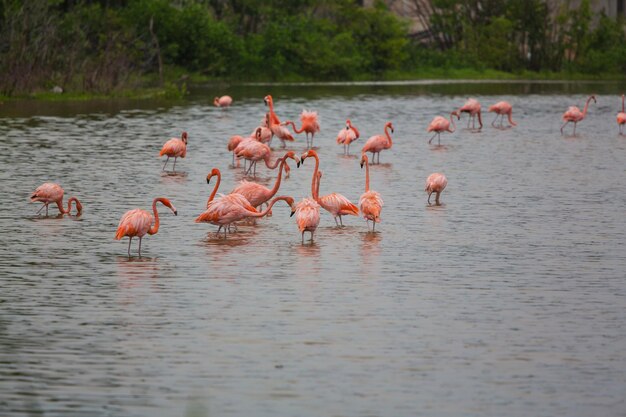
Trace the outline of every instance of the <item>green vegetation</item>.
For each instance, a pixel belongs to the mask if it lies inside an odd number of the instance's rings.
[[[592,16],[589,0],[582,0],[578,8],[570,9],[567,1],[555,11],[550,0],[416,0],[416,13],[427,25],[427,40],[418,41],[409,36],[409,24],[378,2],[372,7],[363,7],[352,0],[0,0],[0,97],[31,95],[47,98],[56,96],[49,90],[59,85],[72,97],[95,96],[163,95],[167,97],[181,97],[186,93],[186,82],[198,80],[262,81],[389,80],[424,78],[622,78],[626,70],[626,39],[623,20]]]

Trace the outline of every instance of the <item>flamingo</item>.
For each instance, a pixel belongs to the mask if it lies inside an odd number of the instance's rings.
[[[617,121],[619,129],[619,134],[623,136],[623,125],[626,124],[626,113],[624,107],[624,103],[625,97],[626,96],[622,95],[622,111],[617,114]]]
[[[242,136],[238,135],[234,135],[229,138],[229,140],[227,144],[227,150],[232,152],[232,165],[234,168],[235,164],[235,150],[240,143],[246,139]]]
[[[257,218],[265,216],[269,213],[274,204],[278,201],[285,201],[292,209],[292,215],[295,210],[293,197],[280,196],[273,199],[268,206],[265,211],[259,212],[248,203],[248,205],[241,205],[236,202],[233,194],[229,194],[219,199],[213,200],[209,205],[206,210],[195,219],[196,223],[204,222],[219,225],[218,233],[221,228],[224,227],[224,238],[226,238],[226,232],[227,226],[235,222],[248,218]]]
[[[303,110],[300,115],[301,126],[299,130],[293,121],[285,121],[284,124],[286,126],[291,124],[295,133],[299,134],[305,131],[307,143],[307,148],[313,148],[313,141],[315,133],[319,132],[320,128],[318,120],[318,113],[315,111],[311,111]],[[309,133],[311,137],[309,141]]]
[[[256,175],[256,163],[262,159],[265,163],[266,167],[270,169],[274,169],[280,164],[280,158],[277,158],[274,164],[270,163],[271,151],[268,145],[253,140],[251,141],[244,141],[235,149],[235,153],[238,158],[243,158],[251,162],[249,167],[244,174],[248,175],[254,168],[253,175]],[[289,172],[288,166],[284,169]]]
[[[496,116],[493,121],[491,125],[495,127],[495,123],[500,115],[500,128],[503,128],[503,119],[506,114],[509,122],[512,127],[517,125],[512,119],[512,108],[511,104],[506,101],[501,101],[489,107],[488,112],[495,112]]]
[[[302,243],[304,243],[304,232],[310,232],[311,240],[312,242],[314,238],[314,233],[319,224],[320,218],[320,206],[313,198],[303,198],[295,207],[295,211],[291,213],[296,215],[296,222],[301,233],[302,237]]]
[[[68,201],[68,207],[66,211],[63,207],[63,201],[64,191],[62,187],[55,183],[44,183],[38,187],[30,197],[30,202],[42,202],[43,206],[36,213],[38,215],[45,206],[46,212],[46,216],[48,216],[48,205],[51,203],[56,203],[61,214],[71,214],[72,202],[76,202],[77,215],[80,215],[82,211],[82,205],[76,197],[70,197]]]
[[[215,97],[213,102],[216,107],[223,107],[221,108],[229,107],[232,103],[233,100],[231,96],[226,95],[219,97]]]
[[[143,236],[146,234],[152,235],[157,233],[160,225],[159,216],[156,207],[157,201],[168,207],[177,216],[177,210],[167,198],[160,197],[153,200],[152,207],[154,218],[148,211],[140,209],[135,209],[127,211],[120,220],[115,238],[117,241],[125,236],[129,237],[128,255],[130,258],[130,248],[133,237],[139,237],[139,255],[141,258],[141,244]],[[152,224],[154,220],[154,226]]]
[[[315,201],[332,215],[338,228],[341,224],[343,228],[342,215],[358,215],[358,207],[353,204],[344,196],[338,193],[334,193],[321,197],[319,195],[320,182],[319,167],[319,156],[315,150],[309,150],[301,155],[302,164],[307,157],[311,157],[315,158],[315,166],[312,179],[312,196]],[[339,223],[337,220],[339,217]]]
[[[336,140],[338,144],[343,144],[344,148],[344,155],[349,155],[349,147],[351,143],[357,140],[360,136],[360,134],[356,127],[352,126],[350,119],[346,119],[346,125],[345,129],[341,129],[338,133]],[[346,145],[347,147],[347,153],[346,150]]]
[[[373,223],[372,231],[375,231],[375,224],[380,222],[380,215],[383,205],[383,201],[379,193],[369,189],[369,163],[367,155],[363,154],[361,158],[361,167],[362,169],[364,164],[366,168],[366,176],[365,191],[361,196],[359,200],[359,206],[360,210],[367,222],[369,232],[369,221],[371,220]]]
[[[256,136],[258,140],[262,143],[267,143],[269,147],[271,145],[271,141],[273,137],[273,133],[269,127],[269,113],[266,113],[266,115],[263,119],[261,124],[251,135]],[[260,128],[260,132],[258,131]]]
[[[172,138],[165,143],[160,151],[159,156],[167,155],[167,158],[165,162],[162,170],[165,170],[165,167],[170,157],[175,157],[173,172],[175,172],[175,168],[176,160],[179,157],[184,158],[186,155],[186,149],[188,141],[188,137],[187,132],[183,131],[180,139],[176,138]]]
[[[430,199],[432,192],[436,193],[435,205],[441,205],[439,200],[441,192],[446,188],[447,184],[447,179],[445,175],[440,173],[433,173],[427,177],[425,191],[428,192],[428,203],[430,206]]]
[[[470,97],[462,107],[458,109],[458,113],[468,113],[470,117],[468,120],[468,124],[467,126],[469,129],[470,118],[472,122],[472,128],[475,129],[475,120],[477,115],[480,126],[479,125],[478,131],[483,127],[481,115],[481,107],[480,103],[476,100]]]
[[[438,138],[438,145],[440,145],[440,133],[446,131],[452,133],[456,130],[456,126],[453,119],[453,116],[456,116],[458,121],[460,118],[458,111],[454,111],[450,113],[450,122],[445,118],[441,116],[437,116],[432,120],[427,129],[427,132],[436,132],[430,139],[428,143],[430,144],[436,135]],[[453,129],[450,129],[450,123],[452,123]]]
[[[232,193],[236,193],[244,196],[253,207],[258,207],[272,198],[277,192],[280,186],[282,177],[283,167],[286,166],[286,159],[289,158],[293,159],[299,165],[300,161],[293,151],[288,151],[281,159],[278,175],[275,183],[272,189],[270,189],[260,184],[244,180],[240,182],[238,186],[230,192]]]
[[[269,107],[269,124],[268,126],[274,135],[280,139],[284,149],[286,146],[286,141],[294,141],[294,139],[287,128],[283,125],[281,123],[278,117],[274,111],[273,103],[273,99],[271,95],[267,95],[264,99],[264,103]]]
[[[221,174],[218,168],[213,168],[209,173],[206,178],[207,184],[210,184],[211,177],[217,176],[217,181],[207,201],[206,207],[208,208],[211,202],[214,201],[217,192],[221,182]],[[248,200],[243,195],[236,193],[232,192],[227,196],[221,195],[217,198],[220,199],[226,197],[234,204],[237,204],[246,207],[250,204]],[[230,223],[227,228],[230,232]],[[222,227],[223,226],[219,226],[218,233]]]
[[[376,154],[378,154],[378,163],[380,163],[380,152],[385,149],[390,149],[392,146],[392,139],[388,129],[393,133],[394,129],[391,122],[387,122],[384,128],[385,136],[381,135],[376,135],[369,138],[363,147],[361,151],[363,156],[366,152],[371,152],[373,159],[373,164],[375,160]]]
[[[565,122],[561,127],[561,134],[563,134],[563,130],[566,125],[570,122],[574,123],[573,135],[575,135],[575,131],[577,123],[583,120],[586,116],[588,109],[589,104],[592,99],[596,104],[597,102],[595,96],[591,94],[587,100],[584,108],[582,113],[579,108],[575,106],[570,106],[567,111],[563,114],[562,118]]]

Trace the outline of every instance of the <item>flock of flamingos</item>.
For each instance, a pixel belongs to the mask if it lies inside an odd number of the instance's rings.
[[[281,122],[274,110],[272,96],[268,95],[263,99],[269,109],[259,127],[248,137],[234,136],[229,139],[227,149],[233,152],[233,167],[243,158],[245,173],[255,175],[257,162],[261,161],[270,169],[278,169],[277,180],[271,189],[255,182],[244,180],[228,194],[216,196],[221,180],[221,172],[214,167],[207,177],[207,184],[213,177],[217,179],[206,206],[206,210],[196,218],[196,222],[210,223],[218,226],[217,237],[223,229],[224,239],[240,221],[267,216],[276,202],[283,201],[288,204],[300,230],[303,244],[305,232],[309,232],[311,241],[320,221],[320,208],[327,211],[333,216],[337,227],[343,227],[342,216],[361,214],[373,232],[379,221],[384,202],[379,192],[370,189],[369,178],[369,159],[366,153],[371,153],[371,164],[380,163],[380,152],[391,148],[393,143],[391,134],[394,130],[392,123],[388,121],[384,127],[384,135],[376,135],[369,138],[361,149],[360,166],[365,168],[365,189],[358,202],[358,206],[341,194],[333,193],[323,196],[319,195],[322,173],[319,169],[320,162],[317,152],[312,148],[315,134],[320,130],[316,111],[303,111],[300,116],[300,128],[292,121]],[[158,197],[153,200],[152,213],[141,209],[128,210],[120,219],[115,239],[129,236],[128,257],[133,237],[139,237],[138,253],[141,257],[141,239],[147,234],[157,234],[159,227],[159,217],[156,207],[156,203],[162,203],[176,215],[178,211],[167,198]],[[283,172],[289,173],[288,159],[294,160],[298,168],[309,157],[316,161],[311,183],[311,197],[302,199],[297,204],[291,196],[275,196],[279,189]],[[460,120],[461,113],[469,113],[468,125],[476,130],[476,118],[479,125],[477,129],[482,129],[481,106],[477,100],[469,99],[462,107],[451,112],[448,119],[441,116],[435,117],[427,128],[427,132],[434,132],[428,143],[436,137],[439,145],[441,132],[455,132],[456,127],[454,119]],[[74,202],[79,215],[82,211],[82,205],[76,197],[69,198],[67,209],[63,207],[64,190],[56,183],[44,183],[30,196],[31,201],[44,203],[37,214],[45,207],[47,217],[49,203],[56,203],[61,214],[70,214]],[[270,145],[273,137],[277,137],[285,148],[287,142],[293,142],[294,138],[288,128],[290,124],[296,134],[306,133],[307,149],[300,157],[290,150],[272,162]],[[158,156],[168,156],[162,168],[165,169],[170,158],[174,158],[174,172],[177,158],[185,158],[188,135],[184,131],[180,138],[171,138],[163,146]],[[488,111],[497,114],[491,124],[497,128],[508,128],[517,125],[512,119],[512,107],[506,100],[489,107]],[[440,196],[447,184],[447,178],[441,173],[434,173],[427,177],[425,189],[429,205],[431,196],[435,192],[435,204],[440,205]],[[591,101],[596,102],[595,95],[588,98],[582,112],[577,106],[571,106],[562,116],[561,134],[568,123],[573,122],[575,132],[577,123],[584,119]],[[345,128],[339,131],[335,142],[344,147],[344,154],[349,154],[350,144],[360,138],[359,130],[347,119]],[[619,133],[623,135],[623,127],[626,122],[626,113],[624,109],[624,95],[622,95],[622,111],[617,114]],[[232,103],[231,96],[215,97],[214,104],[219,107],[229,107]],[[503,126],[506,115],[509,125]]]

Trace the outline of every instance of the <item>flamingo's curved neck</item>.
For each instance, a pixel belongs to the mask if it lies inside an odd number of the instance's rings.
[[[387,148],[391,148],[392,146],[392,138],[388,130],[389,128],[390,127],[386,125],[384,130],[386,135],[388,139],[388,144]]]
[[[153,213],[155,220],[155,222],[153,226],[149,229],[147,233],[151,235],[156,234],[158,231],[160,223],[159,218],[158,212],[156,208],[156,203],[162,200],[159,198],[155,198],[152,205]]]
[[[217,181],[212,192],[209,197],[208,202],[207,200],[207,205],[213,200],[215,196],[220,185],[221,179],[221,174],[219,171],[217,174]]]
[[[316,188],[317,172],[318,174],[319,166],[319,157],[316,153],[312,153],[312,155],[315,159],[315,165],[313,174],[312,179],[311,194],[313,199],[317,200],[319,197],[318,192],[318,188]]]
[[[448,131],[451,133],[455,132],[456,128],[456,126],[453,117],[455,114],[453,111],[450,115],[450,120],[452,125],[452,129],[449,128]]]
[[[273,99],[269,99],[268,102],[270,116],[270,120],[271,124],[279,124],[280,122],[275,112],[274,111],[273,103]]]
[[[271,191],[270,197],[274,196],[277,192],[280,186],[284,167],[285,166],[287,157],[286,156],[281,159],[278,160],[281,160],[277,179]]]
[[[82,211],[82,206],[78,199],[74,197],[71,197],[68,201],[68,205],[67,214],[70,214],[72,206],[72,202],[75,202],[76,204],[76,208],[79,215]]]
[[[288,197],[284,196],[280,196],[273,199],[265,210],[261,212],[251,212],[253,211],[248,212],[248,216],[251,217],[263,217],[267,215],[270,211],[275,203],[278,201],[282,200],[286,201]]]
[[[282,160],[281,158],[277,158],[272,165],[272,163],[270,163],[270,157],[271,157],[269,153],[266,153],[263,159],[267,168],[270,169],[275,169],[279,164]]]
[[[592,97],[589,97],[586,102],[585,106],[583,110],[583,118],[586,117],[586,116],[588,109],[589,104],[592,99]]]
[[[369,181],[369,164],[367,160],[365,161],[366,175],[365,192],[367,192],[370,190]]]
[[[359,138],[360,136],[360,134],[356,127],[352,126],[351,122],[349,125],[350,129],[354,130],[355,138]]]
[[[289,121],[285,123],[288,124],[286,125],[291,124],[296,134],[300,134],[300,133],[304,132],[304,126],[300,126],[302,127],[299,129],[298,129],[293,121]]]
[[[511,111],[507,113],[508,120],[511,125],[515,126],[517,125],[512,119],[512,113]]]

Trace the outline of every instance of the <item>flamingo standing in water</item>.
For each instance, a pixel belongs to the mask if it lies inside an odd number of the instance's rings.
[[[361,151],[363,156],[366,152],[372,152],[372,163],[380,163],[380,152],[385,149],[390,149],[392,146],[392,139],[389,130],[393,133],[394,129],[391,122],[387,122],[384,128],[385,136],[381,135],[376,135],[369,138],[363,147]],[[376,162],[376,155],[379,155]]]
[[[239,135],[235,135],[230,137],[227,145],[227,149],[232,152],[232,165],[234,168],[235,164],[236,150],[241,144],[247,141],[256,141],[261,142],[262,127],[258,127],[250,136],[244,137]],[[237,161],[237,167],[238,165],[238,159]]]
[[[365,192],[360,196],[359,205],[360,210],[367,222],[369,232],[369,221],[372,220],[372,231],[375,231],[375,224],[380,222],[380,214],[382,210],[383,201],[379,193],[370,189],[369,184],[369,163],[367,155],[363,154],[361,158],[361,167],[362,169],[364,164],[366,168],[366,175]]]
[[[622,95],[622,111],[617,114],[617,121],[619,129],[619,134],[623,136],[623,127],[625,123],[626,125],[626,114],[624,106],[625,96],[626,95]]]
[[[458,111],[454,111],[450,113],[450,122],[445,118],[441,116],[437,116],[432,120],[427,129],[427,132],[436,132],[430,139],[428,142],[430,144],[436,135],[438,138],[438,145],[440,145],[440,133],[446,131],[452,133],[456,130],[456,126],[453,119],[453,116],[456,116],[458,121],[460,118]],[[450,125],[452,122],[453,129],[450,129]]]
[[[319,225],[320,217],[320,206],[313,198],[304,198],[295,206],[295,210],[291,213],[296,215],[296,222],[302,237],[302,243],[304,243],[304,233],[308,231],[310,234],[310,239],[312,243],[314,239],[314,233]]]
[[[235,149],[235,153],[238,158],[243,158],[250,161],[250,165],[244,174],[247,175],[252,171],[252,175],[256,176],[256,163],[262,159],[265,163],[266,167],[270,169],[274,169],[280,164],[280,158],[275,159],[274,164],[270,163],[271,151],[268,145],[255,141],[244,141]],[[289,172],[288,164],[285,169]]]
[[[215,97],[213,102],[216,107],[223,107],[221,108],[229,107],[232,103],[233,100],[231,96],[226,95],[219,97]]]
[[[472,122],[472,128],[475,129],[475,120],[477,116],[479,122],[479,126],[478,130],[482,129],[483,125],[481,115],[481,107],[480,103],[476,100],[470,97],[462,107],[458,109],[458,113],[468,113],[470,117],[468,120],[468,124],[467,126],[469,129],[470,118]]]
[[[160,151],[159,156],[167,155],[167,158],[165,162],[162,170],[165,170],[165,167],[170,157],[174,157],[174,161],[173,172],[175,172],[175,167],[176,161],[178,157],[184,158],[186,155],[186,151],[188,140],[188,136],[187,132],[183,131],[180,139],[176,138],[172,138],[165,143]]]
[[[207,201],[206,207],[208,208],[211,202],[214,201],[215,197],[220,185],[221,181],[221,174],[218,168],[213,168],[209,173],[206,178],[207,184],[210,184],[211,177],[217,176],[217,181]],[[227,198],[231,203],[240,205],[246,207],[250,204],[246,197],[242,195],[237,193],[231,192],[231,194],[225,196],[220,194],[218,199]],[[227,228],[230,233],[230,223]],[[219,226],[218,233],[222,227],[223,226]],[[236,224],[235,227],[236,230]]]
[[[291,124],[295,133],[299,134],[305,131],[307,143],[307,148],[313,148],[313,141],[315,133],[319,132],[320,128],[318,118],[318,113],[315,111],[311,111],[303,110],[300,116],[301,126],[299,130],[293,121],[285,121],[283,125],[287,126]],[[311,135],[309,140],[309,134]]]
[[[267,95],[264,99],[264,103],[269,107],[269,127],[273,134],[281,140],[283,146],[281,147],[286,147],[286,141],[294,141],[294,139],[287,128],[283,125],[281,123],[278,117],[274,111],[273,103],[273,99],[271,95]]]
[[[48,216],[48,205],[51,203],[56,203],[61,214],[71,214],[72,202],[76,203],[77,214],[80,215],[82,211],[82,205],[76,197],[70,197],[68,201],[68,207],[66,211],[63,207],[63,201],[64,191],[62,187],[55,183],[45,183],[36,188],[35,192],[30,197],[30,202],[42,202],[43,206],[37,211],[38,215],[45,206],[46,212],[46,216]]]
[[[346,119],[346,125],[345,129],[341,129],[338,133],[336,140],[337,144],[343,144],[344,148],[344,155],[349,155],[349,147],[351,143],[357,140],[360,136],[360,134],[356,127],[352,126],[350,119]],[[347,146],[347,151],[345,150]]]
[[[511,126],[515,126],[517,125],[512,119],[512,108],[511,104],[506,101],[501,101],[489,107],[488,112],[495,112],[496,116],[491,124],[494,128],[496,120],[500,117],[500,128],[503,128],[503,120],[505,115],[506,115]]]
[[[257,138],[261,143],[265,143],[269,146],[271,145],[271,141],[273,137],[273,133],[269,127],[270,125],[269,121],[270,119],[269,113],[266,113],[266,115],[263,119],[261,125],[251,134],[257,137]]]
[[[439,200],[441,192],[446,188],[447,184],[447,179],[445,175],[440,173],[434,173],[429,175],[426,181],[425,191],[428,192],[428,203],[430,206],[430,199],[432,192],[436,193],[435,205],[441,205]]]
[[[597,103],[595,96],[591,95],[587,100],[584,108],[582,113],[579,108],[575,106],[570,106],[567,111],[563,114],[562,118],[565,122],[561,127],[561,134],[563,134],[563,129],[568,123],[573,122],[574,124],[573,135],[575,135],[576,125],[586,117],[590,101],[592,100]]]
[[[134,209],[126,212],[122,217],[119,223],[115,239],[118,240],[125,236],[129,237],[128,255],[130,258],[130,248],[133,237],[139,237],[139,255],[141,258],[141,244],[143,236],[146,234],[152,235],[157,233],[160,225],[159,216],[156,207],[157,201],[168,207],[177,216],[177,210],[167,198],[158,197],[153,200],[152,207],[154,218],[148,211],[140,209]],[[152,224],[154,220],[154,226]]]

